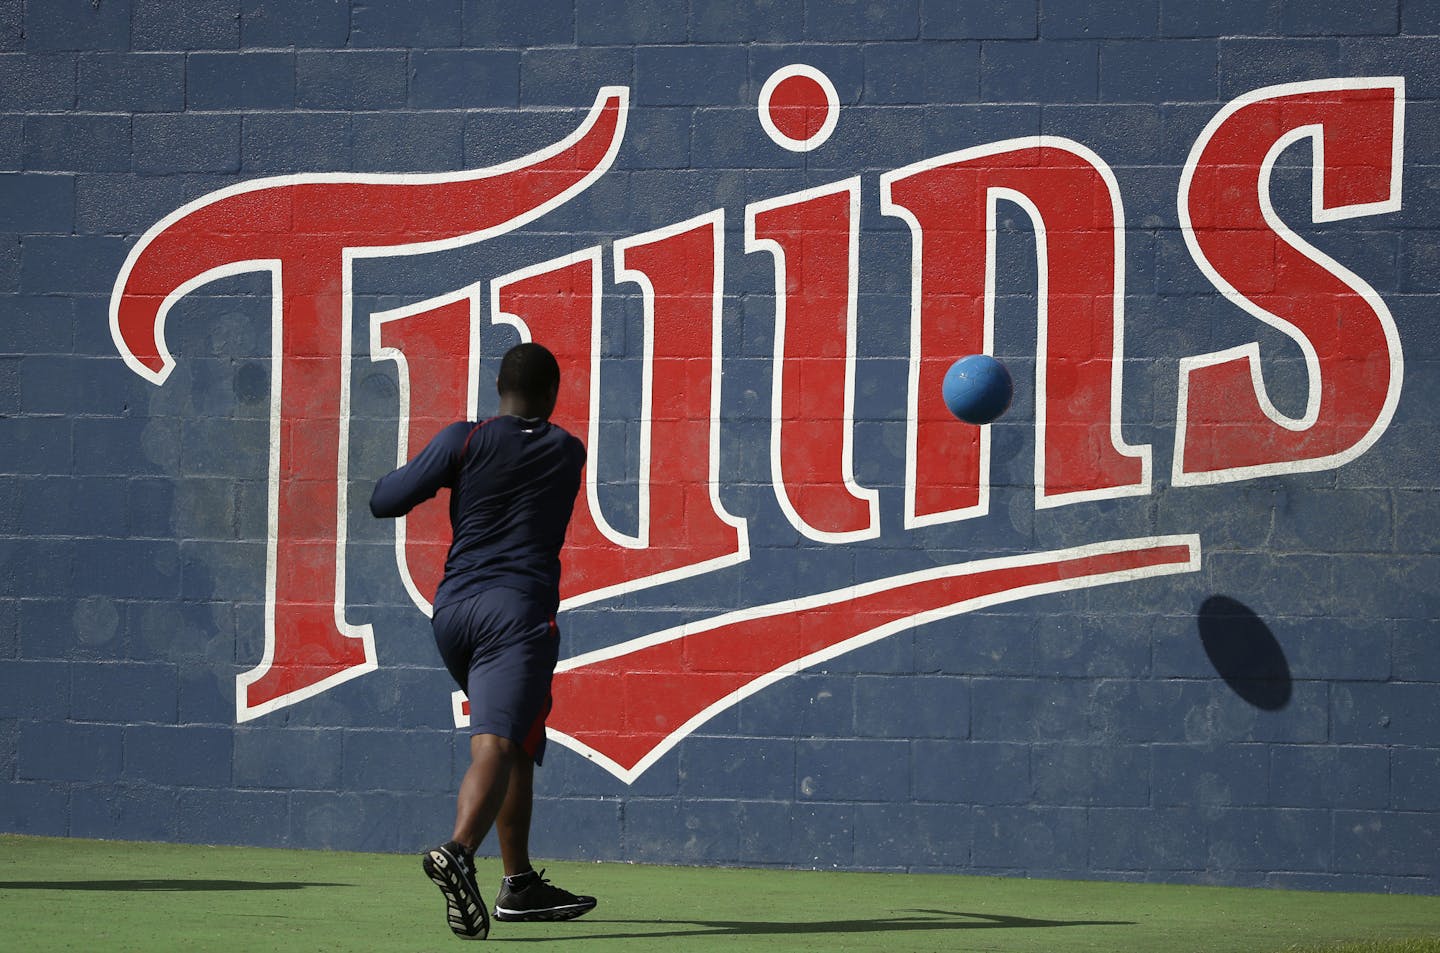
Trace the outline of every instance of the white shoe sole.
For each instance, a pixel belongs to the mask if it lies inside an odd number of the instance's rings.
[[[526,921],[539,922],[551,922],[575,919],[594,909],[597,903],[568,905],[537,910],[513,910],[496,905],[494,912],[495,919],[508,922]]]
[[[488,937],[489,919],[485,906],[477,891],[473,892],[473,897],[467,897],[471,892],[463,874],[457,867],[455,859],[444,849],[432,849],[425,853],[422,866],[429,879],[438,886],[446,900],[448,925],[456,936],[468,940],[484,940]]]

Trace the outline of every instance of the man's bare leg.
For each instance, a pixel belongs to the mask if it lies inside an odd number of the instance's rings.
[[[491,734],[472,735],[470,742],[471,764],[462,781],[457,798],[456,819],[453,840],[474,851],[494,824],[506,800],[516,766],[521,762],[529,763],[521,748],[512,740]]]
[[[524,755],[519,746],[510,740],[494,735],[472,735],[470,742],[471,763],[461,783],[456,804],[456,822],[452,842],[427,850],[423,856],[423,868],[428,878],[439,887],[446,900],[447,923],[456,935],[465,939],[485,939],[489,931],[489,915],[475,879],[473,853],[494,823],[506,796],[513,766]]]
[[[597,903],[594,897],[576,895],[551,884],[534,871],[529,854],[529,838],[533,808],[534,761],[522,751],[512,764],[506,796],[494,823],[505,872],[505,877],[495,905],[497,919],[508,921],[554,921],[574,919],[593,909]]]
[[[528,850],[533,807],[533,786],[534,764],[532,759],[521,750],[512,764],[506,793],[495,822],[497,837],[506,876],[513,876],[533,870]]]

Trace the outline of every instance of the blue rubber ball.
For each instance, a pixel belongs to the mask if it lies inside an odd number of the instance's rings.
[[[946,372],[942,387],[944,401],[953,415],[964,422],[976,425],[988,424],[1002,415],[1009,408],[1013,395],[1013,381],[1006,367],[993,357],[983,354],[972,354],[957,360]]]

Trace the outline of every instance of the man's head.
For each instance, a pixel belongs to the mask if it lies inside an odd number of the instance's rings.
[[[551,352],[541,345],[527,341],[512,348],[503,357],[496,385],[501,399],[501,412],[529,418],[548,418],[553,411],[558,393],[560,374],[558,363]]]

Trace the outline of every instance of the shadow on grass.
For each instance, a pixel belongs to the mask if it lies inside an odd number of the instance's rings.
[[[111,880],[66,881],[0,881],[0,891],[11,890],[103,891],[124,892],[184,892],[294,890],[312,887],[347,887],[351,884],[190,879],[115,879]]]
[[[641,925],[655,926],[656,930],[621,932],[589,932],[572,936],[520,937],[505,935],[506,942],[553,942],[564,939],[643,939],[669,937],[690,937],[869,933],[1019,928],[1023,929],[1089,926],[1111,926],[1134,925],[1135,921],[1075,920],[1054,920],[990,914],[919,909],[902,912],[915,915],[832,921],[751,921],[679,920],[667,921],[586,919],[577,922],[577,926],[637,927]],[[695,929],[672,929],[686,925]]]

